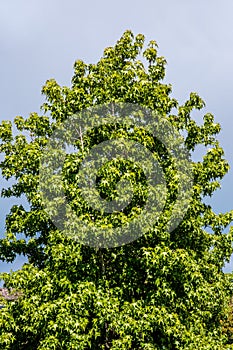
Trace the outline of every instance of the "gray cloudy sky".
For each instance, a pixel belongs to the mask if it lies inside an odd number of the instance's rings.
[[[231,0],[216,1],[190,0],[168,0],[163,2],[154,0],[130,1],[119,0],[115,2],[106,1],[44,0],[10,0],[12,1],[0,1],[0,119],[12,119],[17,115],[28,116],[30,112],[38,111],[44,101],[40,93],[42,86],[48,78],[55,78],[60,85],[69,85],[74,61],[79,58],[89,63],[95,62],[100,58],[105,47],[114,45],[124,31],[130,28],[135,34],[140,33],[145,35],[147,41],[154,39],[159,45],[159,54],[165,56],[168,62],[166,82],[173,84],[173,95],[181,102],[185,101],[191,91],[196,91],[206,101],[206,110],[214,114],[217,122],[221,122],[222,128],[220,140],[231,166],[233,165],[232,109],[233,77],[233,25],[232,20],[233,4]],[[231,170],[223,181],[221,190],[212,197],[211,202],[215,210],[223,212],[232,209],[233,179],[233,171]],[[13,201],[1,201],[0,205],[2,212],[0,228],[4,228],[4,218]],[[20,257],[13,265],[7,265],[1,262],[0,271],[7,271],[11,268],[16,269],[23,262]],[[233,264],[229,264],[226,270],[232,270]]]

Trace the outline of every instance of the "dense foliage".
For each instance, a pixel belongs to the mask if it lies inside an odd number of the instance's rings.
[[[152,40],[144,50],[144,35],[135,36],[127,30],[114,47],[107,48],[97,64],[86,64],[80,60],[75,62],[71,88],[60,87],[54,79],[47,81],[41,92],[46,96],[46,102],[42,107],[44,115],[33,113],[27,118],[17,116],[13,121],[18,133],[13,137],[11,121],[3,121],[0,127],[1,148],[4,158],[1,163],[2,176],[7,180],[14,179],[14,184],[2,191],[3,198],[26,196],[30,208],[15,204],[7,216],[5,237],[0,242],[0,259],[13,262],[17,254],[24,254],[29,260],[19,271],[3,275],[6,287],[20,290],[23,294],[19,299],[9,302],[0,312],[0,349],[8,350],[91,349],[203,349],[223,349],[225,342],[220,321],[226,319],[227,307],[231,290],[228,280],[222,271],[225,261],[229,259],[232,252],[232,232],[222,233],[232,220],[232,213],[216,214],[204,201],[205,196],[210,196],[220,185],[220,181],[229,169],[224,153],[215,137],[221,129],[210,113],[205,114],[201,126],[191,117],[192,110],[204,108],[204,101],[195,93],[191,93],[189,98],[182,106],[171,96],[172,86],[162,83],[165,76],[165,59],[157,55],[157,44]],[[184,219],[175,230],[169,232],[164,224],[169,217],[173,202],[176,198],[177,182],[169,156],[162,159],[168,181],[169,198],[166,209],[156,225],[145,234],[129,244],[113,248],[94,248],[83,245],[65,235],[57,229],[44,209],[41,196],[38,190],[40,157],[55,127],[72,115],[89,107],[114,102],[125,102],[139,105],[161,114],[179,131],[185,135],[185,144],[191,155],[198,145],[206,145],[206,152],[201,161],[193,162],[194,181],[192,199]],[[136,128],[133,132],[121,126],[114,128],[92,130],[84,140],[78,140],[76,146],[78,150],[82,141],[82,152],[77,153],[81,159],[95,145],[109,138],[133,138],[156,154],[158,145],[152,136]],[[107,180],[99,186],[103,197],[112,198],[120,169],[123,175],[130,173],[137,190],[145,179],[138,168],[132,175],[132,166],[126,161],[106,168],[99,178]],[[80,163],[69,154],[64,167],[64,185],[70,201],[78,211],[79,194],[75,185],[75,177]],[[143,194],[147,187],[143,187],[137,194],[129,212],[122,213],[125,221],[130,220],[144,204]],[[81,213],[89,221],[94,214],[89,207],[82,205]],[[111,225],[111,220],[103,218],[104,225]],[[139,57],[142,52],[145,62]]]

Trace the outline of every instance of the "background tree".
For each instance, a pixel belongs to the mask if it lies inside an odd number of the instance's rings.
[[[232,232],[222,233],[232,220],[232,213],[216,214],[209,205],[204,204],[204,196],[210,196],[220,186],[219,182],[229,168],[215,135],[219,133],[220,128],[210,113],[204,114],[202,126],[191,117],[192,110],[204,108],[204,101],[195,93],[191,93],[189,99],[181,106],[171,97],[172,87],[163,83],[166,61],[157,55],[157,44],[152,40],[144,50],[144,36],[140,34],[135,37],[130,31],[126,31],[115,46],[105,49],[103,56],[97,64],[86,64],[80,60],[75,62],[71,88],[61,87],[53,80],[48,80],[42,90],[47,102],[42,106],[43,116],[33,113],[26,119],[18,115],[13,122],[19,133],[13,138],[11,121],[3,121],[0,127],[1,147],[5,159],[1,162],[2,176],[6,179],[14,179],[14,184],[2,191],[2,197],[26,197],[30,207],[28,211],[23,205],[14,205],[6,218],[6,236],[1,240],[0,255],[2,260],[13,261],[17,254],[24,254],[29,260],[19,271],[3,275],[7,287],[20,290],[23,294],[19,299],[8,304],[0,313],[0,349],[155,349],[222,349],[225,343],[220,321],[226,317],[231,287],[222,270],[225,261],[229,260],[232,250]],[[192,200],[184,219],[174,231],[168,232],[165,224],[176,197],[177,183],[171,162],[165,151],[161,161],[168,180],[168,200],[166,209],[156,226],[151,228],[148,233],[130,244],[119,247],[96,249],[81,244],[65,235],[55,227],[44,209],[41,196],[38,190],[40,160],[44,149],[54,129],[70,116],[89,107],[113,102],[121,102],[137,104],[155,111],[166,118],[177,130],[185,133],[185,145],[191,153],[199,144],[209,147],[201,161],[193,162],[194,183]],[[155,152],[159,149],[154,137],[136,129],[130,132],[122,127],[115,129],[108,128],[104,130],[100,128],[89,133],[84,141],[84,153],[107,138],[116,137],[133,138]],[[80,164],[69,155],[64,166],[64,187],[74,209],[79,196],[75,186],[75,175]],[[103,197],[112,197],[117,179],[114,175],[119,169],[110,163],[108,169],[109,179],[104,170],[100,177],[100,190]],[[136,193],[134,205],[129,208],[137,216],[136,208],[142,208],[144,188]],[[132,177],[137,189],[145,179],[138,169]],[[89,219],[93,212],[83,204],[79,213]],[[120,163],[125,173],[132,170],[127,163]],[[141,52],[146,60],[144,65],[139,56]],[[123,217],[130,221],[130,213],[126,212]],[[102,186],[101,179],[105,179],[106,186]]]

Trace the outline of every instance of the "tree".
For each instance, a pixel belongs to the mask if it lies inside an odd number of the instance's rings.
[[[228,345],[231,345],[231,349],[233,346],[233,307],[233,297],[231,297],[229,304],[229,309],[228,313],[227,318],[221,321],[223,330],[223,332],[226,336]],[[226,274],[231,284],[231,288],[233,287],[232,278],[232,273],[227,273],[229,274]],[[233,295],[233,292],[230,293]]]
[[[1,163],[2,175],[7,180],[14,179],[14,184],[2,191],[2,197],[16,197],[25,196],[30,206],[28,210],[22,205],[14,205],[6,218],[6,232],[0,246],[0,259],[13,262],[17,254],[24,254],[29,261],[18,271],[3,275],[6,287],[21,292],[21,296],[16,300],[10,302],[0,311],[0,349],[145,349],[222,349],[226,341],[222,332],[221,321],[226,318],[231,289],[228,280],[222,271],[225,261],[229,260],[232,250],[232,229],[227,234],[222,231],[232,222],[232,212],[216,214],[203,200],[220,187],[220,181],[230,168],[216,137],[220,130],[211,113],[204,114],[202,126],[191,117],[192,110],[204,108],[204,101],[195,93],[191,93],[189,98],[182,106],[171,96],[172,86],[162,83],[165,76],[165,59],[157,55],[157,44],[152,40],[144,50],[144,36],[140,34],[135,37],[131,31],[126,31],[114,47],[107,48],[97,64],[86,64],[80,60],[75,62],[71,88],[61,87],[53,79],[46,82],[42,90],[47,100],[42,107],[43,115],[32,113],[27,119],[17,116],[13,122],[19,133],[13,137],[11,121],[3,121],[0,127],[1,147],[4,158]],[[193,175],[192,196],[183,219],[174,230],[168,230],[167,224],[178,195],[179,181],[172,157],[161,142],[141,127],[117,124],[94,127],[84,135],[80,132],[78,139],[73,142],[78,154],[67,154],[62,170],[64,193],[73,210],[88,223],[94,221],[95,225],[114,227],[128,223],[141,213],[148,195],[148,189],[144,172],[126,159],[121,159],[117,162],[109,161],[97,175],[97,186],[102,198],[111,201],[116,197],[116,186],[122,176],[128,179],[134,190],[132,202],[117,213],[102,215],[85,204],[76,183],[77,176],[83,159],[94,146],[109,139],[123,138],[141,143],[153,154],[157,154],[167,183],[167,196],[163,213],[154,225],[144,234],[129,243],[111,247],[88,246],[71,237],[58,228],[45,209],[40,189],[40,162],[54,131],[70,118],[78,113],[100,105],[110,109],[122,103],[138,105],[162,116],[175,130],[184,134],[184,144],[190,156],[198,145],[209,147],[201,161],[191,163]],[[146,60],[144,65],[140,59],[141,52]]]

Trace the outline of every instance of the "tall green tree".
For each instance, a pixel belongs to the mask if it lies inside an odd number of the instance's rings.
[[[17,254],[24,254],[29,261],[18,271],[3,275],[6,287],[22,291],[20,299],[6,303],[6,307],[0,310],[0,349],[8,350],[93,349],[222,349],[226,343],[220,323],[226,316],[231,287],[222,269],[232,252],[232,229],[227,233],[223,230],[232,222],[232,212],[216,214],[204,200],[220,187],[220,181],[230,168],[216,137],[220,130],[211,113],[204,114],[201,126],[191,116],[193,110],[204,108],[204,101],[195,93],[191,93],[189,98],[182,106],[171,96],[172,86],[164,83],[166,60],[157,54],[157,44],[153,40],[144,49],[144,36],[140,34],[134,37],[132,31],[126,31],[114,47],[107,48],[97,64],[86,64],[80,60],[75,62],[71,87],[60,87],[54,79],[46,82],[42,90],[47,100],[42,107],[43,115],[32,113],[28,118],[16,117],[13,124],[19,132],[13,137],[11,121],[3,121],[0,126],[1,148],[4,158],[1,163],[2,176],[7,180],[14,179],[13,185],[2,190],[2,197],[18,197],[25,196],[30,208],[14,204],[6,218],[6,235],[0,242],[0,259],[13,262]],[[74,210],[88,222],[94,219],[99,224],[111,226],[129,222],[142,210],[147,194],[146,178],[141,170],[125,160],[115,163],[109,162],[99,174],[99,190],[103,199],[112,200],[116,194],[116,184],[121,176],[129,178],[135,191],[132,203],[117,216],[110,214],[102,217],[82,201],[75,180],[83,157],[96,145],[108,139],[123,138],[140,142],[153,153],[158,153],[167,182],[168,197],[163,214],[149,231],[128,244],[109,248],[90,247],[70,237],[57,228],[45,209],[40,191],[40,161],[53,131],[73,115],[88,108],[111,103],[128,103],[141,106],[161,115],[179,132],[184,134],[184,143],[190,154],[200,145],[207,146],[202,161],[192,162],[193,178],[192,197],[183,220],[174,230],[168,230],[166,223],[177,196],[177,180],[176,171],[166,150],[153,136],[139,128],[128,129],[123,125],[94,128],[84,138],[80,136],[75,146],[81,151],[75,156],[68,154],[63,168],[64,190]]]

